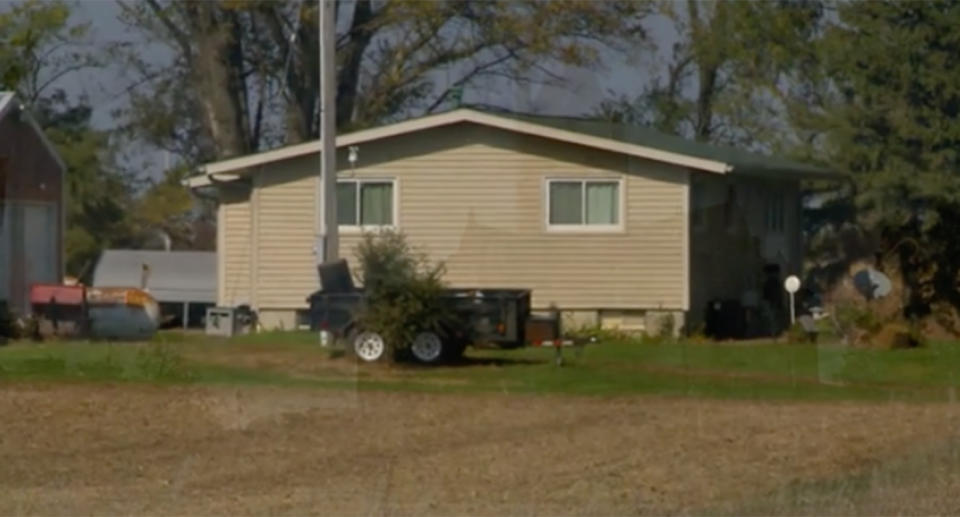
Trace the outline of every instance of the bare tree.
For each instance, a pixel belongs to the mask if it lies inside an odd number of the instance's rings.
[[[158,66],[142,60],[131,45],[118,45],[116,50],[126,57],[133,84],[131,109],[119,114],[128,122],[127,128],[157,145],[192,160],[232,156],[318,136],[317,0],[291,2],[244,0],[197,2],[185,0],[118,0],[125,21],[155,43],[165,46],[173,57],[171,64]],[[497,2],[482,0],[455,0],[440,2],[355,0],[338,2],[337,73],[338,126],[355,129],[395,118],[439,110],[458,102],[456,93],[489,78],[506,79],[516,85],[535,74],[550,78],[550,65],[594,66],[602,47],[644,38],[641,22],[653,6],[646,0],[597,2],[576,0]]]

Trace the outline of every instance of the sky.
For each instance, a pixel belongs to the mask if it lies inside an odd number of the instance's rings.
[[[102,70],[90,70],[74,75],[67,87],[69,93],[76,95],[84,94],[88,96],[94,108],[93,119],[94,126],[101,129],[107,129],[115,126],[111,111],[124,106],[125,98],[122,94],[127,83],[118,67],[113,67]],[[91,27],[90,37],[92,45],[103,44],[118,40],[136,41],[138,37],[119,20],[120,10],[114,0],[78,0],[72,14],[76,23],[90,23]],[[161,48],[144,44],[141,48],[147,58],[160,62],[169,59],[169,55]]]
[[[464,102],[495,105],[516,110],[555,115],[579,115],[589,112],[603,99],[621,94],[636,93],[648,82],[655,63],[667,58],[666,52],[677,38],[668,21],[661,18],[653,18],[646,23],[652,40],[659,50],[652,56],[648,55],[641,60],[631,60],[629,56],[608,52],[601,60],[605,63],[599,69],[567,67],[559,71],[566,81],[562,87],[537,85],[521,86],[504,84],[488,88],[468,89],[464,95]],[[119,69],[115,67],[102,70],[93,70],[75,74],[63,86],[72,96],[86,95],[94,108],[92,125],[103,130],[116,126],[112,111],[125,106],[124,88],[127,83]],[[118,18],[120,9],[113,0],[79,0],[73,14],[75,21],[91,23],[91,38],[94,45],[119,39],[135,41],[137,37]],[[144,150],[146,175],[153,175],[167,157],[156,151]],[[160,63],[170,58],[169,54],[161,47],[143,44],[141,51],[144,58]]]

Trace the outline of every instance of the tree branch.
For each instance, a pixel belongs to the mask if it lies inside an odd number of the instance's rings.
[[[162,6],[158,4],[157,0],[143,0],[161,22],[180,47],[183,55],[189,58],[192,47],[190,43],[189,35],[182,31],[168,16]],[[117,0],[118,4],[126,8],[125,3],[121,0]],[[132,10],[130,7],[126,9]]]
[[[55,73],[45,81],[43,83],[36,86],[36,95],[40,95],[47,87],[61,78],[70,73],[89,68],[89,66],[84,64],[77,65],[66,67]]]
[[[456,88],[460,88],[485,71],[495,67],[513,58],[512,53],[508,52],[507,54],[475,67],[454,83],[446,88],[444,92],[427,108],[426,112],[431,113],[444,103],[452,90]]]

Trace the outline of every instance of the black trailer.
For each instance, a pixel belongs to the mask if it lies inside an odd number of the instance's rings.
[[[515,348],[525,345],[525,326],[530,318],[531,306],[531,291],[521,289],[507,289],[460,288],[446,290],[442,295],[457,316],[455,324],[438,332],[427,331],[419,332],[408,348],[415,359],[426,364],[459,357],[467,345],[485,345],[503,348]],[[376,361],[388,352],[388,345],[380,334],[373,329],[361,329],[356,317],[365,300],[364,291],[353,286],[345,260],[320,266],[321,284],[327,287],[309,296],[311,328],[315,331],[328,332],[333,338],[343,342],[349,350],[365,361]]]

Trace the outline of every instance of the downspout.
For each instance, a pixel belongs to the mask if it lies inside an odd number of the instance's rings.
[[[250,223],[251,233],[249,241],[249,270],[248,274],[249,288],[247,297],[250,308],[257,316],[258,321],[261,310],[259,303],[259,264],[260,260],[259,231],[259,209],[260,187],[258,183],[258,175],[262,170],[262,166],[258,166],[251,176],[250,181],[251,188],[250,195]],[[255,334],[259,329],[255,323],[253,330]]]

